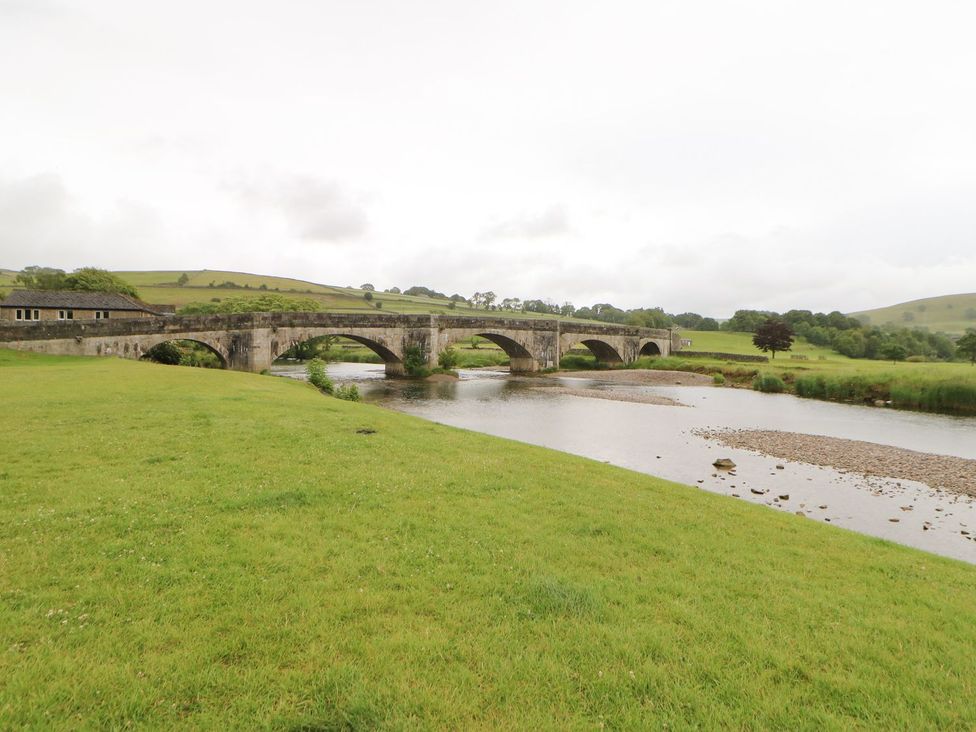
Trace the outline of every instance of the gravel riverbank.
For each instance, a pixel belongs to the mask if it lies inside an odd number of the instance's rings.
[[[828,467],[844,472],[916,481],[934,488],[976,497],[976,460],[927,453],[862,441],[787,432],[759,430],[695,430],[694,433],[707,439],[715,440],[729,447],[750,450],[782,459]]]
[[[561,378],[574,378],[587,379],[626,384],[650,386],[700,386],[714,384],[711,376],[690,372],[643,369],[614,369],[612,370],[566,371],[559,372],[553,375]]]
[[[573,388],[558,386],[535,387],[550,394],[556,394],[617,401],[668,406],[687,406],[679,401],[669,397],[659,395],[634,393],[583,388]]]

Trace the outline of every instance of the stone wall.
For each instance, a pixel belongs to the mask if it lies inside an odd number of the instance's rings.
[[[758,355],[736,354],[717,352],[706,352],[686,350],[682,350],[675,353],[674,355],[682,357],[691,357],[712,358],[732,361],[756,363],[768,363],[770,359],[766,356]]]

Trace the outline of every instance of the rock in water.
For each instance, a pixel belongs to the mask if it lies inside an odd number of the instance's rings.
[[[713,466],[720,469],[730,470],[736,468],[736,464],[730,459],[726,458],[719,458],[713,462]]]

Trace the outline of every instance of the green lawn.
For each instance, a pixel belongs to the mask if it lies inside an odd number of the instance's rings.
[[[831,728],[972,729],[976,724],[976,568],[775,511],[572,456],[437,425],[368,405],[340,402],[293,380],[107,359],[39,360],[6,354],[0,361],[0,424],[6,437],[0,473],[0,729],[162,727],[279,729],[428,728]]]

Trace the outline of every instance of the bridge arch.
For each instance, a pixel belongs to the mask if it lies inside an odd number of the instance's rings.
[[[538,363],[527,344],[521,341],[515,333],[505,333],[493,330],[469,329],[453,329],[443,346],[448,347],[461,341],[467,340],[474,336],[483,338],[493,343],[501,348],[509,358],[509,367],[512,372],[528,372],[537,370]]]
[[[599,362],[609,364],[620,364],[624,362],[623,358],[616,348],[606,341],[592,338],[587,338],[579,342],[586,346]]]
[[[401,375],[405,374],[402,357],[389,346],[376,337],[371,337],[349,330],[332,328],[322,329],[315,328],[298,330],[280,329],[272,337],[270,354],[272,362],[293,347],[312,339],[324,336],[347,338],[365,346],[378,355],[384,361],[387,375]]]
[[[105,356],[114,356],[138,360],[145,356],[153,348],[165,342],[189,341],[199,344],[215,355],[224,369],[228,368],[230,363],[230,355],[227,349],[220,343],[200,334],[150,334],[138,336],[123,336],[116,338],[103,338],[95,339],[94,350],[94,355]]]
[[[121,346],[122,350],[121,355],[139,359],[146,358],[155,347],[165,343],[189,342],[201,345],[210,353],[217,357],[222,369],[228,369],[228,356],[222,347],[201,337],[185,337],[179,336],[162,336],[156,339],[150,338],[141,338],[139,342],[131,346],[127,343]]]
[[[662,355],[662,350],[658,342],[653,340],[649,340],[641,345],[638,355],[641,356],[645,356],[654,357]]]

